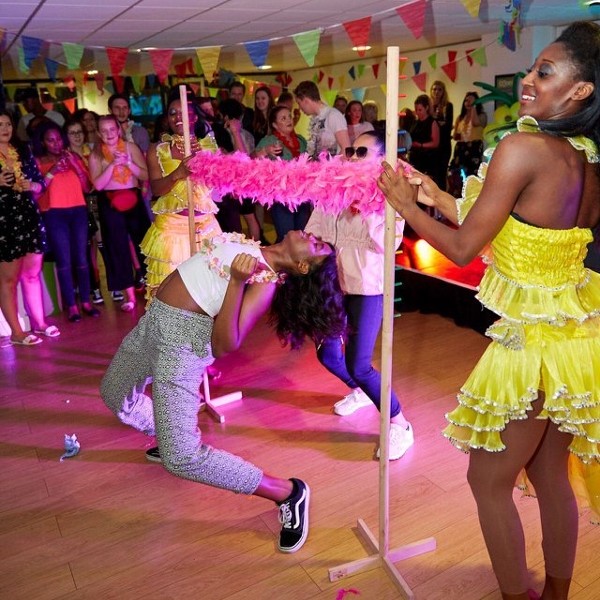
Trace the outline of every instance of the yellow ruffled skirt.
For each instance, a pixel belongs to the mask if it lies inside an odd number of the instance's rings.
[[[498,453],[505,449],[501,434],[510,420],[526,419],[539,390],[544,391],[544,406],[538,418],[551,420],[563,432],[572,434],[570,470],[573,487],[584,504],[591,507],[600,515],[600,317],[595,317],[582,322],[569,321],[562,325],[545,323],[521,324],[502,319],[488,329],[487,333],[493,340],[458,394],[459,406],[445,416],[450,423],[443,433],[454,445],[465,452],[476,448]]]
[[[190,249],[188,217],[177,214],[158,214],[145,236],[140,247],[146,257],[145,262],[147,266],[146,285],[146,298],[149,303],[163,280],[191,255]],[[221,233],[221,229],[214,214],[195,215],[196,247],[204,238],[211,238]]]

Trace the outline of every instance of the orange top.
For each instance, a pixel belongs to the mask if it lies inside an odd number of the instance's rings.
[[[77,174],[71,168],[68,171],[56,173],[48,185],[47,189],[39,198],[38,203],[41,211],[46,211],[52,208],[69,208],[86,205],[81,183]],[[46,163],[38,163],[43,177],[49,172],[53,164],[45,162]]]

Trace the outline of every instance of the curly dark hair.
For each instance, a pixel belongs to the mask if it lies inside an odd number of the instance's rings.
[[[555,43],[561,43],[565,48],[576,72],[575,78],[594,83],[594,92],[584,101],[582,110],[572,115],[559,119],[539,121],[540,128],[544,131],[562,136],[569,136],[584,135],[590,138],[600,147],[600,26],[592,22],[575,22],[566,28],[557,39]]]
[[[307,337],[317,342],[327,337],[346,336],[346,317],[343,304],[343,294],[340,287],[336,263],[336,253],[332,252],[323,262],[316,266],[306,275],[294,275],[288,274],[284,284],[278,287],[269,313],[269,324],[273,326],[284,347],[289,344],[292,349],[299,349]]]

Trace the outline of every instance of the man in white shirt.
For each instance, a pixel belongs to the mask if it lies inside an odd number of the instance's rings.
[[[24,142],[31,141],[27,131],[27,127],[33,119],[37,117],[41,118],[44,117],[50,119],[62,127],[65,123],[65,119],[59,112],[45,109],[40,100],[37,88],[32,87],[25,90],[22,95],[22,102],[27,113],[20,118],[17,128],[17,135],[20,140]]]
[[[331,155],[343,154],[346,148],[351,146],[345,117],[338,109],[329,106],[321,100],[319,89],[313,81],[303,81],[293,90],[299,107],[306,115],[310,116],[309,132],[307,153],[317,160],[322,152],[327,152]]]

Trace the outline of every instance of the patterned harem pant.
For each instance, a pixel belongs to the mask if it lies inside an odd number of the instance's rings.
[[[205,370],[214,360],[211,349],[212,317],[175,308],[155,299],[147,312],[122,342],[101,383],[101,396],[108,408],[124,422],[148,434],[156,433],[163,466],[170,472],[179,477],[244,494],[253,494],[262,479],[262,470],[237,456],[202,443],[201,433],[198,427],[198,414],[200,403],[199,387]],[[147,385],[152,382],[152,401],[144,392]]]

